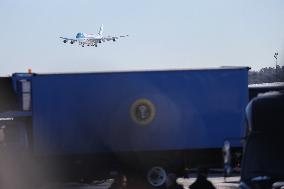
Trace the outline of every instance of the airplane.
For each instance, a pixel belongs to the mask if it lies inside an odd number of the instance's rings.
[[[93,46],[97,47],[97,44],[100,43],[108,41],[112,41],[114,42],[118,39],[122,37],[128,37],[129,35],[112,36],[108,36],[104,37],[103,34],[103,26],[102,24],[97,35],[85,33],[80,32],[78,33],[77,34],[75,39],[62,37],[59,38],[63,39],[63,42],[66,43],[69,41],[70,41],[70,44],[75,44],[73,43],[78,42],[79,45],[83,47],[86,45],[89,46]]]

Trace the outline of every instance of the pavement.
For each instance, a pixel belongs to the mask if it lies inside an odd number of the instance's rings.
[[[210,180],[217,189],[231,189],[238,188],[240,177],[241,176],[237,176],[227,177],[225,181],[224,178],[224,177],[219,174],[211,174],[210,176],[209,174],[208,180]],[[188,178],[179,178],[177,179],[177,183],[181,185],[185,188],[187,188],[195,181],[196,177],[197,176],[191,176]]]
[[[74,183],[52,183],[46,185],[38,189],[108,189],[111,185],[114,180],[112,179],[105,179],[107,180],[99,181],[94,181],[96,182],[90,184]],[[225,182],[223,175],[217,174],[210,174],[208,178],[214,185],[217,189],[234,189],[238,188],[238,184],[241,177],[237,176],[227,177]],[[129,177],[128,182],[128,187],[126,188],[133,189],[154,189],[154,187],[152,187],[142,178],[133,177]],[[189,178],[178,178],[177,181],[178,184],[183,186],[183,188],[188,189],[188,186],[194,182],[196,178],[194,175],[189,175]]]

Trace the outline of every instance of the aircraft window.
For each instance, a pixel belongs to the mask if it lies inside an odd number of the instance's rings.
[[[76,38],[80,38],[81,37],[81,33],[77,33]]]

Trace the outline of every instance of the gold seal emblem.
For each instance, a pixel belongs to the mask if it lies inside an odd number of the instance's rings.
[[[138,124],[145,125],[149,124],[154,118],[155,116],[155,107],[153,103],[150,100],[146,99],[138,99],[132,104],[130,113],[133,121]]]

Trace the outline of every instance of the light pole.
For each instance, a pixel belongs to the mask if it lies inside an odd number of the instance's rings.
[[[275,71],[275,78],[277,82],[277,62],[278,56],[278,52],[275,52],[274,56],[275,60],[275,66],[276,64]]]
[[[277,62],[278,56],[278,52],[275,52],[274,56],[276,65],[276,70],[277,68]]]

